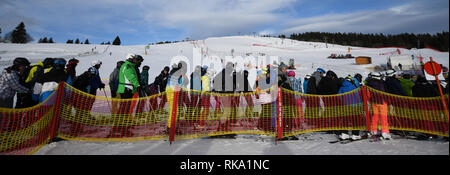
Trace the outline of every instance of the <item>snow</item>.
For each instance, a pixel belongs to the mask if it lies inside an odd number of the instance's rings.
[[[449,146],[448,141],[423,141],[408,139],[396,139],[389,141],[369,142],[367,139],[346,144],[337,143],[333,144],[327,142],[336,140],[336,136],[332,134],[328,134],[321,132],[315,133],[308,133],[300,135],[300,140],[283,141],[279,141],[275,144],[274,140],[271,136],[247,135],[240,135],[235,139],[201,139],[180,140],[173,142],[170,146],[168,141],[161,140],[153,141],[125,142],[100,142],[68,141],[54,142],[46,146],[37,152],[36,155],[449,155]]]
[[[241,56],[245,58],[247,53],[257,58],[262,52],[268,60],[270,56],[278,56],[280,60],[287,64],[291,58],[295,58],[296,76],[304,77],[319,67],[333,70],[337,75],[342,77],[351,74],[359,73],[366,77],[375,66],[386,64],[388,55],[384,53],[394,52],[398,48],[384,48],[376,49],[345,46],[313,42],[305,42],[286,39],[248,36],[233,36],[208,38],[204,40],[155,45],[151,45],[146,56],[145,51],[145,45],[121,46],[70,44],[12,44],[0,43],[0,70],[10,65],[15,57],[26,57],[33,63],[40,61],[47,57],[78,58],[80,62],[77,68],[77,76],[89,68],[92,61],[100,60],[104,63],[100,69],[100,76],[106,80],[115,67],[117,61],[124,60],[128,52],[142,55],[144,59],[142,66],[149,65],[149,82],[152,82],[165,66],[170,66],[171,58],[185,56],[192,64],[194,48],[204,51],[206,64],[215,63],[213,67],[219,67],[217,57],[224,59],[226,55],[230,57],[233,49],[233,56]],[[371,143],[366,140],[347,144],[333,144],[327,143],[336,139],[335,135],[323,133],[308,133],[300,136],[300,140],[279,142],[276,146],[273,138],[266,136],[256,140],[262,136],[248,135],[241,135],[236,139],[229,140],[223,139],[203,139],[181,140],[174,142],[170,147],[168,142],[163,140],[155,141],[127,142],[102,142],[64,141],[49,144],[35,154],[47,154],[153,154],[176,154],[180,155],[191,154],[238,154],[264,155],[293,154],[321,154],[325,155],[332,154],[356,154],[360,155],[383,154],[449,154],[449,146],[447,141],[422,141],[403,139],[384,142]],[[429,57],[449,68],[449,52],[438,52],[431,49],[419,49],[409,50],[400,48],[402,54],[422,56],[426,62]],[[373,64],[363,65],[356,65],[354,59],[328,59],[329,54],[347,54],[349,47],[353,56],[370,56]],[[193,70],[193,65],[188,69]]]

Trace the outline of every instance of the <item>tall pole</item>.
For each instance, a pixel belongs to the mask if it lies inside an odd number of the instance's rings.
[[[435,64],[431,64],[431,68],[432,66],[433,73],[437,82],[437,84],[440,94],[441,98],[444,108],[447,120],[448,122],[449,118],[449,114],[447,106],[443,93],[440,83],[438,76],[439,75],[435,73],[435,69],[434,65]],[[430,59],[431,63],[433,63],[434,62],[432,57],[430,57]]]

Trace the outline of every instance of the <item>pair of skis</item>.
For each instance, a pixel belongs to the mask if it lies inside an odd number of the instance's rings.
[[[354,140],[350,138],[349,139],[345,139],[337,138],[339,139],[335,141],[331,141],[328,143],[333,144],[337,143],[346,144],[359,141],[366,140],[368,139],[370,143],[371,142],[377,142],[387,140],[393,140],[391,139],[384,139],[383,137],[379,136],[374,136],[376,137],[371,136],[371,137],[364,136],[360,139]]]

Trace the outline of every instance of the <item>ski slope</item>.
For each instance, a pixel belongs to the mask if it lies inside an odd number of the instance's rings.
[[[364,65],[356,65],[354,59],[328,59],[329,54],[347,54],[349,46],[345,46],[313,42],[304,42],[287,39],[245,36],[212,37],[204,40],[155,45],[151,45],[145,55],[145,45],[122,46],[68,44],[12,44],[0,43],[0,70],[12,64],[12,60],[17,57],[26,57],[34,63],[48,57],[78,58],[80,62],[76,70],[78,75],[87,70],[93,60],[100,60],[104,63],[100,69],[100,75],[102,79],[107,79],[115,67],[117,61],[124,60],[128,52],[142,55],[144,59],[142,66],[146,65],[150,66],[149,77],[149,82],[152,82],[165,66],[170,66],[171,59],[177,56],[185,56],[188,60],[193,61],[194,48],[204,51],[204,59],[210,59],[214,56],[221,58],[232,55],[244,57],[248,54],[256,57],[262,53],[267,57],[276,56],[287,65],[291,58],[295,59],[296,75],[304,78],[305,74],[310,74],[319,67],[329,70],[333,70],[339,76],[353,75],[358,72],[365,78],[370,71],[377,65],[386,64],[387,56],[379,54],[395,51],[397,48],[382,48],[378,49],[351,47],[351,55],[356,56],[372,56],[372,64]],[[272,155],[276,154],[299,155],[311,154],[318,155],[326,155],[331,154],[335,155],[350,154],[364,155],[381,154],[396,155],[400,154],[413,155],[449,155],[449,141],[422,141],[407,139],[396,139],[392,141],[372,143],[366,140],[345,144],[331,144],[327,142],[336,140],[335,135],[318,132],[300,135],[300,140],[279,142],[276,146],[272,137],[267,136],[251,135],[239,135],[237,139],[197,139],[176,141],[170,147],[168,142],[163,140],[157,141],[125,142],[98,142],[64,141],[49,144],[35,154],[41,155],[58,154],[104,154],[108,155],[123,154],[145,154],[156,155],[160,154],[169,155],[178,154],[213,155],[229,154],[240,155],[244,154],[259,155]],[[429,57],[449,68],[449,52],[438,52],[431,49],[422,49],[414,50],[400,49],[403,54],[423,56],[427,62]]]
[[[231,55],[231,50],[235,50],[233,56],[240,56],[245,58],[247,53],[251,53],[251,56],[257,58],[259,53],[263,53],[268,60],[270,56],[278,56],[279,60],[287,64],[291,58],[295,59],[296,71],[296,75],[303,78],[306,74],[310,74],[319,67],[329,70],[333,70],[338,76],[345,76],[349,74],[361,73],[364,77],[376,66],[386,64],[388,55],[381,55],[379,54],[395,51],[397,48],[386,48],[376,49],[345,46],[313,42],[305,42],[286,39],[262,37],[241,36],[209,38],[204,40],[155,45],[151,45],[147,55],[145,55],[145,45],[126,46],[69,44],[10,44],[0,43],[0,68],[8,66],[15,57],[26,57],[34,63],[47,57],[62,57],[68,59],[75,57],[81,61],[77,68],[77,74],[80,74],[88,69],[92,60],[101,60],[103,64],[100,70],[100,74],[102,78],[107,78],[114,68],[117,61],[124,60],[127,53],[133,53],[142,55],[144,59],[142,66],[146,65],[150,66],[149,76],[151,81],[158,75],[165,66],[170,66],[170,60],[176,56],[186,56],[192,63],[193,55],[193,48],[203,49],[208,51],[208,57],[201,57],[205,60],[213,56],[224,58]],[[400,48],[402,54],[423,56],[426,62],[429,57],[449,68],[449,52],[438,52],[431,49],[427,49],[409,50]],[[350,47],[352,56],[368,56],[372,57],[372,64],[362,65],[356,65],[354,59],[330,59],[326,58],[332,53],[341,54],[347,54]]]

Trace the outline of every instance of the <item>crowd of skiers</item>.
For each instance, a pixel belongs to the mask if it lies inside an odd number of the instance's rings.
[[[227,62],[225,67],[217,72],[207,66],[197,66],[189,77],[187,73],[187,64],[182,61],[180,63],[164,67],[160,74],[156,77],[153,82],[149,82],[149,66],[144,66],[141,72],[139,68],[144,60],[142,56],[134,54],[128,54],[125,61],[119,61],[108,79],[112,98],[130,99],[137,93],[142,97],[164,92],[169,87],[179,86],[203,92],[208,91],[224,93],[250,92],[263,90],[275,85],[287,89],[307,94],[328,95],[345,93],[353,90],[364,84],[377,90],[397,95],[417,97],[428,97],[439,96],[437,86],[419,75],[414,81],[410,74],[403,74],[401,79],[397,79],[395,70],[389,70],[383,73],[372,71],[364,81],[361,74],[350,75],[340,78],[331,70],[318,69],[310,75],[306,75],[302,82],[301,77],[296,78],[295,72],[287,70],[287,65],[281,64],[268,65],[262,69],[237,69],[236,63]],[[3,70],[0,76],[0,108],[13,108],[14,97],[17,91],[17,99],[15,108],[23,108],[30,107],[44,101],[57,87],[60,82],[65,82],[82,91],[95,96],[98,89],[104,89],[105,85],[101,80],[99,70],[103,62],[99,61],[92,61],[90,69],[77,76],[75,68],[80,61],[72,57],[68,62],[63,58],[47,58],[33,65],[25,58],[20,57],[13,60],[13,65]],[[128,111],[131,102],[126,102],[119,104],[112,104],[112,113]],[[384,101],[373,101],[373,110],[382,113],[387,109]],[[382,129],[382,137],[390,138],[386,117],[381,117]],[[204,107],[209,106],[209,99],[204,98],[200,104]],[[342,139],[347,139],[351,137],[344,131],[339,133]],[[357,133],[353,133],[351,139],[361,139]],[[130,128],[127,128],[125,135],[131,135]],[[94,101],[90,101],[87,105],[91,109]],[[251,98],[246,98],[247,104],[251,104]],[[443,90],[448,93],[448,84]],[[231,102],[240,99],[230,99]],[[376,129],[371,134],[377,134]],[[159,104],[164,105],[165,101]],[[378,123],[378,118],[374,122]]]

